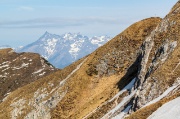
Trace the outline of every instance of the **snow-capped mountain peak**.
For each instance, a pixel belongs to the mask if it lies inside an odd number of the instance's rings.
[[[24,48],[18,49],[16,50],[19,52],[33,52],[41,54],[41,56],[42,56],[55,66],[59,68],[62,68],[83,57],[88,54],[92,52],[100,46],[104,44],[111,39],[107,36],[101,36],[97,37],[97,36],[90,38],[79,33],[66,33],[62,35],[60,35],[52,34],[46,31],[38,40],[33,43],[23,47]]]
[[[62,38],[66,40],[76,40],[86,37],[84,36],[79,33],[66,33],[62,35]]]
[[[98,45],[99,47],[106,43],[107,41],[107,39],[112,39],[110,37],[106,36],[95,36],[91,38],[91,43],[95,45]]]
[[[52,34],[46,31],[39,39],[39,41],[47,41],[45,40],[56,38],[57,39],[61,36],[54,34]]]

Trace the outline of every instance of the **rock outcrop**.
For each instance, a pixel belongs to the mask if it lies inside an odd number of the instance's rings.
[[[150,115],[163,105],[168,102],[175,99],[180,96],[180,35],[179,37],[180,29],[180,2],[179,0],[166,17],[162,19],[158,18],[149,18],[136,23],[131,26],[94,52],[63,69],[43,77],[13,91],[8,96],[0,105],[0,118],[4,119],[8,118],[24,118],[28,119],[32,118],[39,119],[47,119],[51,118],[58,119],[75,119],[73,118],[82,119],[86,119],[90,118],[99,119],[99,118],[106,119],[116,118],[119,119],[123,118],[132,119],[143,119],[152,117]],[[5,69],[7,64],[3,64],[1,67]],[[158,115],[157,113],[152,115]]]

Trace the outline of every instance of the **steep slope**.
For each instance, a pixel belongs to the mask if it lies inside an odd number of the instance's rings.
[[[143,119],[150,118],[153,116],[158,117],[166,105],[173,104],[174,106],[174,101],[179,100],[180,93],[180,35],[179,37],[180,29],[180,2],[179,0],[170,12],[164,19],[156,18],[151,18],[143,20],[132,25],[103,46],[99,48],[88,56],[81,59],[62,70],[58,71],[31,83],[12,92],[0,105],[0,118],[6,119],[7,118],[23,118],[27,119],[36,118],[51,118],[72,119],[76,118],[81,119],[92,118],[96,119],[100,118],[105,119],[110,119],[112,118],[117,119],[121,118],[136,119]]]
[[[99,106],[104,102],[114,96],[119,90],[116,84],[118,83],[119,79],[121,79],[127,71],[126,71],[138,54],[135,51],[139,48],[141,44],[148,35],[154,30],[157,25],[161,20],[160,18],[149,18],[136,23],[128,28],[128,29],[94,52],[87,57],[80,60],[60,71],[59,71],[37,80],[11,93],[0,105],[0,118],[6,119],[7,118],[51,118],[80,118],[84,117],[89,113]],[[106,111],[110,109],[110,105],[109,107],[104,109],[104,113],[100,113],[96,117],[100,117],[107,112]],[[129,79],[122,85],[126,85],[134,75],[128,77]],[[122,68],[120,65],[125,63]]]
[[[180,86],[179,80],[180,76],[179,58],[180,52],[179,46],[180,44],[179,38],[180,24],[179,17],[180,9],[179,1],[172,10],[158,25],[150,34],[148,37],[144,37],[145,41],[142,44],[139,50],[137,49],[140,45],[136,48],[133,44],[137,40],[142,37],[143,38],[143,34],[137,34],[142,30],[138,30],[137,29],[138,33],[134,33],[135,28],[133,28],[132,36],[132,40],[130,36],[123,37],[125,33],[118,38],[122,40],[120,41],[116,40],[115,45],[110,45],[113,40],[104,45],[105,48],[102,47],[95,51],[95,57],[91,56],[92,60],[87,64],[91,67],[87,69],[87,72],[94,82],[94,86],[90,81],[88,86],[87,84],[83,90],[85,92],[84,94],[78,93],[78,89],[76,88],[77,92],[68,96],[68,93],[62,100],[58,105],[58,106],[52,113],[54,118],[100,118],[104,119],[111,118],[124,118],[128,112],[133,114],[126,118],[131,118],[144,119],[151,115],[153,112],[166,102],[178,97],[179,96]],[[118,83],[119,92],[116,92],[114,84],[117,80],[116,78],[120,79]],[[81,84],[82,83],[77,81],[78,75],[72,83],[79,82],[75,85]],[[81,77],[81,81],[87,80],[86,77]],[[121,50],[117,48],[121,46],[121,42],[123,49]],[[134,58],[132,57],[131,53],[135,54]],[[76,91],[73,87],[71,91]],[[112,96],[114,92],[117,95]],[[77,96],[81,95],[81,98],[78,98]],[[118,75],[111,76],[114,74],[120,74]],[[95,77],[100,77],[98,78],[95,81]],[[127,46],[131,46],[130,50]],[[131,31],[126,31],[127,34]],[[110,76],[109,79],[105,76]],[[147,26],[144,23],[143,26]],[[94,88],[89,88],[92,86]],[[109,84],[108,86],[107,81]]]
[[[167,102],[179,96],[179,82],[178,82],[180,78],[180,69],[179,65],[180,59],[179,54],[180,56],[180,39],[179,35],[180,29],[180,19],[179,21],[180,13],[180,2],[179,0],[175,6],[174,6],[170,12],[163,20],[157,29],[156,28],[155,34],[153,39],[151,39],[149,43],[153,43],[154,44],[150,50],[150,54],[148,58],[149,63],[145,64],[147,68],[144,68],[143,73],[141,73],[142,69],[139,74],[140,80],[144,80],[142,84],[141,82],[140,90],[144,89],[136,96],[137,98],[137,104],[134,105],[140,107],[141,107],[152,100],[158,98],[161,93],[168,91],[169,87],[176,86],[174,90],[167,93],[163,98],[153,102],[155,104],[153,104],[142,109],[132,114],[133,115],[128,118],[132,118],[134,119],[134,116],[138,118],[147,118],[148,116],[162,105]],[[161,40],[160,44],[157,44],[158,39]],[[146,96],[146,98],[142,97]],[[143,112],[148,111],[145,113]]]
[[[33,52],[38,53],[46,59],[56,67],[59,68],[63,68],[68,65],[77,60],[92,52],[96,49],[104,44],[111,39],[109,38],[111,37],[105,36],[95,37],[89,38],[86,36],[84,36],[79,33],[76,34],[68,33],[61,35],[51,34],[47,32],[45,34],[36,41],[33,43],[23,47],[24,48],[18,49],[16,50],[19,52]]]
[[[39,56],[38,54],[28,53],[19,53],[21,54],[15,53],[12,49],[8,48],[10,49],[1,49],[0,52],[0,102],[1,102],[3,98],[13,91],[20,87],[21,87],[38,79],[39,78],[40,78],[56,71],[57,70],[44,59]]]
[[[180,37],[179,36],[180,27],[179,15],[180,11],[179,6],[180,8],[180,2],[178,2],[173,9],[161,22],[156,28],[146,39],[141,46],[135,62],[128,70],[124,77],[120,80],[118,84],[121,91],[113,98],[114,102],[111,100],[107,102],[106,107],[110,106],[111,108],[101,119],[112,118],[124,118],[127,113],[132,114],[127,118],[134,119],[145,119],[149,116],[157,109],[165,103],[179,96],[180,86],[179,78],[180,78],[179,56],[180,52],[179,45],[180,45],[179,41]],[[127,87],[122,88],[124,81],[128,79],[127,76],[132,76]],[[102,111],[101,106],[98,110]],[[132,68],[134,72],[131,72]],[[134,69],[137,68],[137,70]]]
[[[61,99],[66,95],[68,89],[69,88],[64,86],[64,84],[69,77],[73,75],[74,72],[79,69],[82,64],[81,62],[85,59],[76,62],[63,70],[58,70],[58,71],[47,76],[37,80],[16,90],[8,95],[0,105],[0,118],[6,119],[13,118],[13,119],[18,118],[24,118],[28,119],[37,118],[44,118],[42,119],[50,118],[50,110],[54,108]]]
[[[58,105],[56,109],[52,112],[53,118],[82,118],[86,116],[89,112],[93,111],[96,107],[100,106],[104,102],[105,102],[118,92],[118,88],[116,85],[120,79],[124,76],[128,67],[133,63],[136,58],[137,54],[135,51],[138,49],[143,41],[151,32],[161,20],[160,18],[149,18],[136,23],[131,26],[124,31],[106,44],[98,49],[90,55],[89,55],[87,60],[82,68],[76,73],[74,77],[71,78],[71,82],[66,83],[69,87],[70,92],[66,95]],[[94,118],[98,118],[102,116],[108,110],[110,106],[106,106],[108,107],[103,107],[104,112],[100,111],[97,115],[89,115],[88,117]],[[127,76],[127,81],[124,81],[123,85],[126,85],[126,82],[132,78],[133,76]]]

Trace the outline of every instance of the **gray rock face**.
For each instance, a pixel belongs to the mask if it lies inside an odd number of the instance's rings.
[[[176,93],[180,90],[179,85],[180,87],[180,83],[177,83],[179,79],[180,75],[177,70],[180,64],[180,58],[178,61],[179,55],[179,39],[180,39],[178,35],[180,31],[179,26],[180,25],[179,20],[175,16],[179,15],[179,8],[177,8],[173,14],[171,14],[167,15],[151,34],[146,39],[141,46],[136,61],[133,63],[137,65],[131,65],[127,71],[127,74],[130,73],[130,69],[135,69],[135,67],[139,67],[138,68],[137,76],[136,76],[130,80],[136,79],[136,80],[133,87],[132,88],[128,90],[128,95],[124,96],[123,99],[126,99],[126,102],[122,102],[125,101],[123,100],[120,102],[105,115],[105,116],[108,114],[107,118],[109,119],[115,117],[124,118],[124,117],[127,113],[131,113],[138,110],[143,107],[156,102],[159,101],[165,97],[170,96],[171,96]],[[173,55],[177,59],[173,60]],[[122,103],[125,105],[118,106]],[[169,74],[165,76],[162,76],[166,74],[167,73]],[[101,67],[101,69],[107,69],[102,67]],[[175,61],[173,65],[172,61],[174,61]],[[168,71],[165,73],[162,71]],[[123,95],[119,95],[120,98]],[[166,80],[170,80],[169,82]],[[128,107],[128,111],[126,110]],[[171,77],[167,76],[170,75]],[[172,69],[174,70],[169,70]]]
[[[152,77],[151,75],[154,71],[158,70],[159,67],[165,63],[165,62],[177,46],[177,40],[179,40],[175,38],[173,39],[169,39],[166,35],[163,41],[161,38],[162,41],[160,45],[160,46],[157,47],[157,44],[154,43],[157,41],[157,35],[162,34],[166,34],[169,32],[171,32],[171,29],[177,25],[174,21],[170,21],[169,18],[171,16],[167,16],[157,28],[153,31],[151,35],[146,39],[141,47],[140,54],[140,63],[139,63],[137,80],[134,88],[137,89],[137,90],[133,104],[132,109],[134,111],[135,111],[143,106],[148,102],[159,96],[167,87],[163,87],[159,86],[162,85],[162,82],[158,80],[157,79],[156,77]],[[155,51],[154,55],[152,55],[154,51],[155,49]],[[173,23],[173,24],[170,23],[174,22]]]

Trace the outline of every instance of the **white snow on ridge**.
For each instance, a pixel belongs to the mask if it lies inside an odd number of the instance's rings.
[[[71,48],[70,48],[69,52],[76,60],[78,53],[81,49],[80,49],[83,43],[84,42],[86,42],[82,39],[78,41],[77,41],[70,45]]]
[[[106,36],[102,36],[98,37],[96,36],[91,38],[91,43],[97,45],[98,45],[99,48],[101,46],[112,38]]]
[[[68,51],[71,53],[75,53],[79,51],[81,49],[78,48],[78,44],[74,43],[70,45],[71,47],[72,48]]]
[[[43,76],[46,72],[42,72],[44,73],[39,74],[39,76]]]
[[[43,68],[41,69],[40,69],[32,73],[33,75],[36,74],[37,74],[43,71],[45,69]]]
[[[12,67],[12,70],[22,69],[23,68],[28,67],[29,63],[24,63],[19,67]]]
[[[51,39],[47,39],[47,43],[45,44],[44,48],[47,53],[45,57],[45,59],[48,59],[55,51],[55,49],[58,39],[53,38]]]
[[[7,64],[8,65],[4,65],[0,66],[0,69],[3,68],[10,66]]]
[[[149,102],[145,105],[142,107],[145,107],[152,104],[157,102],[166,96],[177,87],[180,85],[180,83],[176,83],[178,84],[175,84],[171,87],[170,87],[161,95],[153,100]]]
[[[106,36],[100,36],[92,37],[92,38],[82,35],[79,33],[68,33],[60,35],[52,34],[51,34],[47,32],[36,41],[22,48],[17,48],[16,51],[19,52],[31,52],[38,53],[51,63],[54,66],[58,68],[63,68],[66,66],[67,66],[78,59],[79,59],[91,53],[99,47],[106,43],[106,42],[110,40],[110,37]]]
[[[150,119],[180,119],[180,97],[177,98],[167,103],[162,106],[151,115],[147,118]]]
[[[0,75],[0,78],[6,78],[7,76],[6,75],[2,76],[4,75]]]

